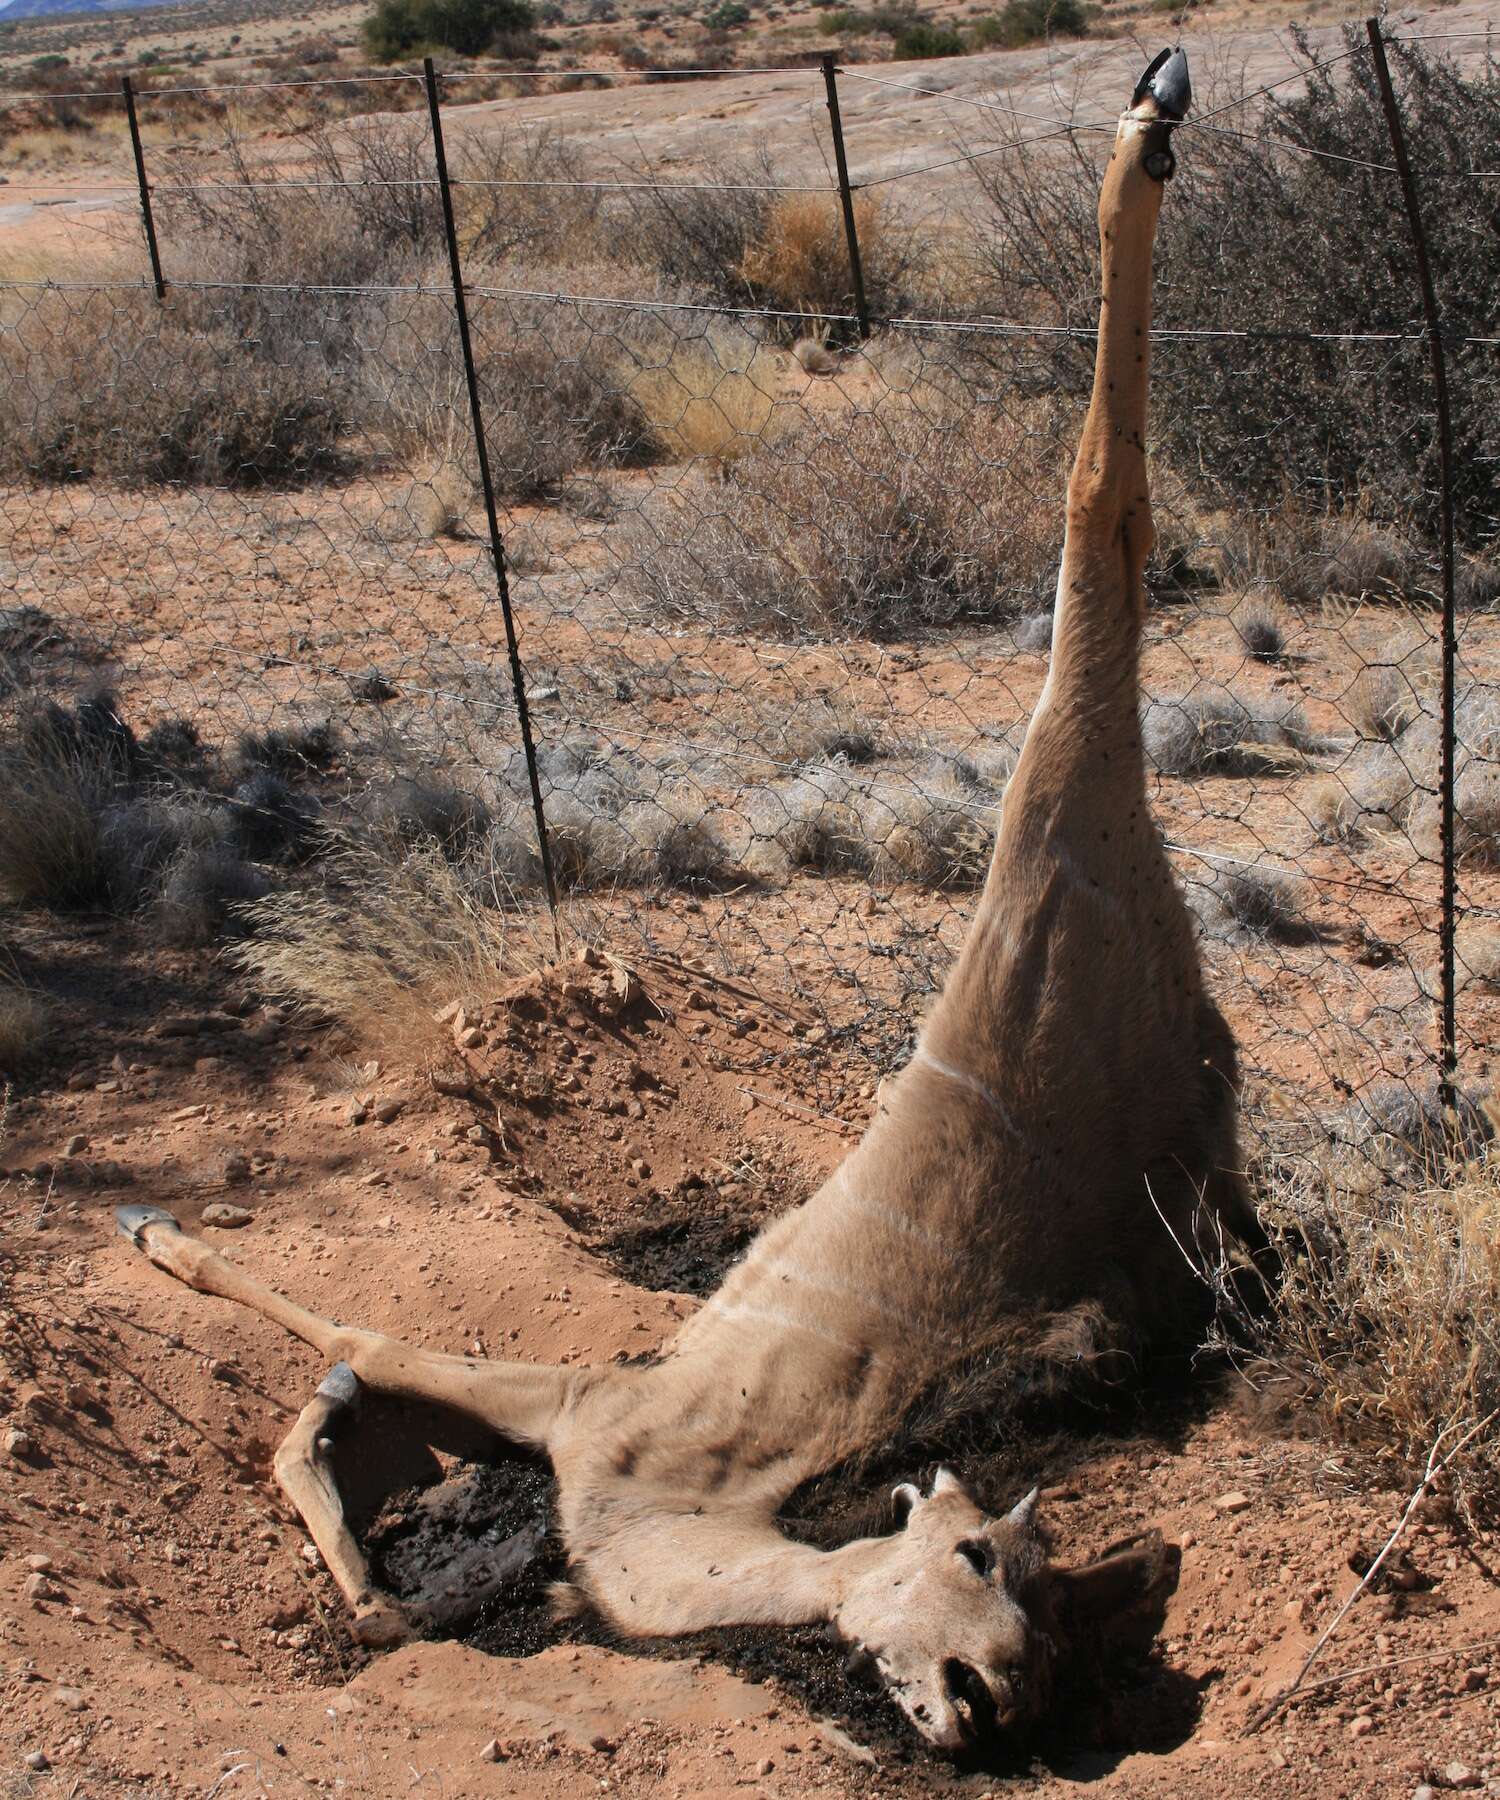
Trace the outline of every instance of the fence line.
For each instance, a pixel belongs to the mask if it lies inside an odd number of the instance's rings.
[[[275,710],[342,685],[351,799],[398,809],[438,776],[474,785],[489,858],[557,912],[560,890],[592,882],[616,929],[654,943],[718,942],[753,976],[815,994],[833,1040],[881,1065],[896,1058],[963,925],[951,893],[974,880],[1045,662],[1020,639],[1042,619],[1070,430],[1058,372],[1094,326],[922,316],[866,298],[856,193],[1095,126],[1081,123],[860,184],[849,177],[838,112],[839,77],[904,88],[822,58],[836,185],[454,178],[442,144],[442,76],[426,70],[432,175],[154,184],[136,133],[143,232],[154,238],[151,199],[320,192],[420,208],[437,193],[449,282],[164,279],[153,242],[158,324],[139,333],[132,301],[89,310],[99,295],[151,297],[149,282],[0,282],[25,315],[27,347],[71,335],[156,392],[182,363],[191,394],[235,356],[262,369],[271,411],[211,482],[177,472],[143,494],[96,475],[95,484],[1,493],[19,595],[78,608],[164,705],[177,686],[210,698],[200,716],[274,722]],[[1500,898],[1457,867],[1464,759],[1494,760],[1459,731],[1452,468],[1445,469],[1442,683],[1434,708],[1417,649],[1387,654],[1394,622],[1306,615],[1284,625],[1289,644],[1258,651],[1250,602],[1296,575],[1300,557],[1332,566],[1375,553],[1355,519],[1326,521],[1310,548],[1242,541],[1192,510],[1159,579],[1179,584],[1152,651],[1147,721],[1166,845],[1187,876],[1221,977],[1239,980],[1247,1064],[1258,1092],[1419,1084],[1437,1066],[1440,1104],[1454,1110],[1471,1011],[1459,1018],[1459,904],[1488,917]],[[631,197],[827,195],[842,266],[812,306],[734,305],[722,292],[656,299],[497,282],[456,228],[454,192],[517,191]],[[1361,846],[1333,827],[1299,850],[1284,820],[1316,824],[1315,781],[1357,799],[1367,762],[1402,765],[1401,733],[1358,713],[1335,658],[1358,641],[1362,676],[1388,667],[1441,738],[1435,785],[1413,739],[1409,808],[1439,802],[1437,848],[1378,810]],[[1405,367],[1415,349],[1493,347],[1500,338],[1443,329],[1433,303],[1423,330],[1346,331],[1210,324],[1155,328],[1163,414],[1200,355],[1226,345],[1314,352],[1334,389]],[[1235,873],[1309,880],[1343,936],[1323,936],[1298,914],[1252,942],[1238,914],[1217,938]],[[328,487],[255,488],[258,459],[304,406],[316,432],[325,405],[342,436],[387,444],[356,471],[291,434],[287,466],[328,471]],[[415,539],[392,512],[428,506],[453,462],[476,469],[485,527],[470,534],[460,516]],[[811,617],[794,597],[846,583],[873,542],[880,568],[847,605],[881,608],[898,582],[912,623],[887,644],[879,612]],[[784,346],[815,327],[831,336],[826,386],[798,373]],[[1395,166],[1224,129],[1224,134],[1396,177]],[[1203,560],[1234,554],[1244,572],[1215,578],[1225,610],[1205,602]],[[114,559],[114,528],[150,533],[148,554]],[[424,435],[393,449],[406,409],[424,406]],[[326,593],[368,636],[326,629]],[[198,609],[178,638],[155,621],[178,603]],[[1434,940],[1440,967],[1435,1059],[1428,954]],[[386,771],[374,752],[399,736],[410,745]],[[57,404],[36,363],[37,406]],[[503,645],[509,680],[488,672]]]

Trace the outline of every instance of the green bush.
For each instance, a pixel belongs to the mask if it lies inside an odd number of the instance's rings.
[[[481,54],[502,38],[511,52],[534,31],[535,15],[527,0],[377,0],[376,8],[361,28],[366,46],[374,60],[391,63],[430,49],[445,49],[467,57]]]
[[[704,25],[711,30],[726,30],[747,25],[751,18],[750,8],[741,0],[719,0],[719,4],[711,7],[703,16]]]
[[[894,38],[892,53],[895,60],[920,60],[932,58],[957,56],[965,54],[967,47],[962,37],[955,31],[920,21],[907,27]]]
[[[975,48],[1016,48],[1052,37],[1077,37],[1088,35],[1089,9],[1079,0],[1009,0],[999,15],[989,15],[977,21],[972,29],[972,42]]]

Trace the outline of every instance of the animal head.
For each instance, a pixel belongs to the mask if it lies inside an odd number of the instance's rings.
[[[953,1751],[969,1747],[1033,1714],[1044,1696],[1052,1652],[1044,1621],[1032,1617],[1047,1557],[1036,1523],[1035,1489],[1001,1519],[985,1516],[950,1470],[940,1469],[926,1498],[910,1483],[895,1488],[893,1499],[905,1516],[896,1533],[869,1542],[840,1598],[834,1624],[854,1649],[854,1662],[877,1674],[920,1734],[935,1747]]]
[[[973,1748],[1035,1718],[1047,1702],[1058,1636],[1094,1631],[1153,1634],[1176,1576],[1177,1558],[1154,1531],[1115,1547],[1093,1563],[1066,1570],[1050,1565],[1037,1518],[1037,1491],[1031,1491],[1000,1519],[984,1514],[951,1470],[939,1469],[928,1497],[908,1483],[893,1491],[904,1520],[894,1535],[862,1542],[833,1616],[837,1631],[853,1646],[852,1669],[878,1675],[918,1732],[934,1747],[954,1752]]]

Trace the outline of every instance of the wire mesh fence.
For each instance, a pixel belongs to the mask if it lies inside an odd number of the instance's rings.
[[[0,619],[12,791],[63,757],[93,825],[72,899],[141,907],[188,942],[243,930],[246,901],[350,881],[335,842],[441,862],[470,898],[501,910],[544,904],[543,842],[565,907],[581,896],[621,954],[697,958],[805,1018],[794,1046],[762,1047],[752,1008],[740,1019],[743,1066],[793,1057],[812,1107],[833,1108],[903,1057],[971,917],[1026,721],[1045,680],[1065,481],[1092,366],[1094,187],[1114,124],[856,68],[799,74],[818,117],[841,94],[853,176],[842,195],[831,142],[821,182],[760,147],[689,178],[648,159],[597,166],[564,134],[476,125],[445,82],[450,167],[434,159],[434,109],[318,127],[254,151],[229,137],[205,177],[199,149],[142,142],[154,270],[136,217],[116,203],[104,222],[111,277],[0,283],[0,511],[9,602]],[[1239,1037],[1258,1154],[1293,1157],[1341,1136],[1399,1179],[1438,1144],[1478,1142],[1500,983],[1500,592],[1492,173],[1500,164],[1500,83],[1491,60],[1393,47],[1433,233],[1454,410],[1458,655],[1451,707],[1443,707],[1441,530],[1433,389],[1407,219],[1365,47],[1352,36],[1338,53],[1301,57],[1291,98],[1231,96],[1184,126],[1163,224],[1153,390],[1155,552],[1142,722],[1156,811],[1202,929],[1211,982]],[[980,117],[950,156],[860,164],[860,94],[888,88]],[[32,868],[37,822],[20,807],[0,827],[12,898],[59,899],[55,872]],[[1440,1106],[1443,919],[1457,926],[1457,1095]],[[496,564],[474,422],[477,401],[504,563]],[[1440,773],[1451,724],[1455,821],[1445,830]],[[498,583],[515,615],[518,681]],[[473,396],[455,294],[472,337]]]

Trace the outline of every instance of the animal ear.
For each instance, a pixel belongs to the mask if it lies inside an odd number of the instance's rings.
[[[1180,1566],[1180,1551],[1164,1542],[1159,1532],[1152,1531],[1115,1546],[1093,1562],[1073,1569],[1053,1569],[1047,1572],[1052,1598],[1067,1627],[1110,1627],[1130,1629],[1136,1621],[1144,1628],[1148,1640],[1159,1626],[1167,1600],[1176,1587]]]
[[[949,1492],[962,1494],[966,1492],[960,1480],[952,1470],[941,1465],[936,1472],[931,1493],[935,1496]]]
[[[1004,1523],[1019,1529],[1034,1529],[1040,1488],[1034,1486],[1011,1510],[1005,1517]]]
[[[901,1483],[892,1490],[892,1501],[895,1508],[898,1522],[904,1524],[921,1498],[919,1490],[912,1483]]]

